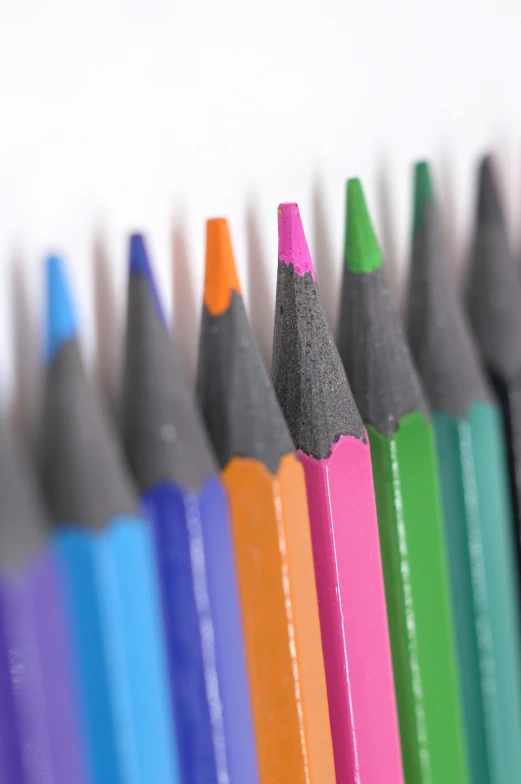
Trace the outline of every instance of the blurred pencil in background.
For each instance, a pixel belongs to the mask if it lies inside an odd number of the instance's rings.
[[[337,780],[349,784],[398,784],[403,778],[397,718],[369,444],[323,309],[297,204],[280,204],[278,211],[279,245],[273,363],[274,386],[305,472],[310,518]]]
[[[76,692],[74,688],[60,569],[50,541],[50,528],[34,478],[13,432],[4,423],[0,428],[0,781],[4,784],[25,784],[29,782],[52,782],[56,784],[86,784],[87,778],[80,722],[77,712]]]
[[[339,333],[339,349],[370,441],[401,736],[406,782],[411,783],[449,782],[459,784],[468,781],[464,738],[456,664],[433,435],[424,398],[391,298],[360,182],[352,178],[347,185],[345,258]]]
[[[521,672],[519,614],[517,587],[513,567],[514,544],[508,492],[508,478],[501,416],[492,400],[462,309],[455,280],[451,278],[444,249],[441,224],[427,163],[418,163],[415,169],[415,188],[412,259],[408,291],[407,328],[412,354],[421,377],[431,410],[441,484],[445,536],[452,587],[451,594],[457,644],[471,777],[473,783],[514,782],[521,772]]]
[[[521,562],[520,536],[521,532],[521,279],[520,272],[510,250],[504,215],[496,182],[491,157],[485,156],[480,164],[475,225],[467,282],[468,310],[472,326],[485,368],[498,400],[503,416],[508,452],[511,500],[514,517],[518,575]]]
[[[304,477],[246,313],[237,276],[227,222],[223,219],[214,219],[207,222],[206,269],[197,386],[200,404],[230,499],[261,781],[282,784],[328,784],[335,780],[325,680]]]
[[[48,311],[45,394],[43,412],[42,455],[43,477],[54,525],[55,546],[64,571],[70,626],[90,765],[95,784],[175,784],[179,779],[168,695],[168,684],[152,538],[147,522],[138,515],[136,498],[108,423],[104,418],[82,366],[77,322],[60,259],[51,256],[47,265],[47,303]]]
[[[256,756],[234,554],[227,500],[205,432],[185,380],[166,322],[142,235],[131,236],[125,370],[122,399],[122,432],[126,453],[154,528],[158,571],[161,584],[164,621],[182,781],[191,784],[215,784],[258,781]]]

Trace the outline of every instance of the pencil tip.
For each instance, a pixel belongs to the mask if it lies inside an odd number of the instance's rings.
[[[278,260],[288,265],[293,264],[295,272],[301,276],[309,272],[316,282],[316,277],[311,257],[307,243],[297,203],[285,203],[278,206]]]
[[[352,271],[356,273],[370,273],[382,267],[382,258],[371,222],[361,183],[358,178],[348,179],[347,186],[346,223],[345,232],[345,264]]]
[[[130,276],[134,276],[142,278],[147,285],[150,296],[153,301],[158,315],[162,322],[166,323],[155,280],[148,254],[144,236],[139,233],[134,233],[130,235],[129,246],[129,268]]]
[[[415,238],[422,222],[426,205],[434,198],[434,194],[431,177],[429,164],[425,161],[420,161],[415,164],[414,171],[414,205],[413,228],[413,236]]]
[[[234,289],[238,294],[242,293],[237,274],[228,223],[225,218],[214,218],[208,220],[206,226],[206,259],[204,293],[204,303],[208,310],[215,316],[220,315],[226,311],[231,301],[232,293]]]
[[[58,255],[50,255],[47,259],[46,266],[47,288],[47,337],[46,358],[49,363],[63,343],[73,339],[77,336],[78,328],[74,305],[67,281],[62,261]]]
[[[504,225],[503,213],[495,176],[494,171],[494,164],[491,156],[488,154],[482,157],[479,169],[479,186],[478,209],[478,222],[489,222]]]

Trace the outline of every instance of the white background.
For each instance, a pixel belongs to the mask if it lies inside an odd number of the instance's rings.
[[[230,219],[239,271],[253,322],[267,360],[270,356],[277,252],[276,209],[278,202],[298,200],[329,317],[336,320],[343,237],[344,184],[347,176],[361,175],[383,250],[398,290],[407,263],[411,199],[411,165],[420,156],[431,160],[445,216],[449,250],[456,266],[463,261],[472,217],[476,161],[487,148],[496,153],[514,242],[521,212],[521,3],[517,0],[350,0],[169,0],[0,0],[0,380],[5,401],[16,400],[16,413],[32,417],[37,397],[42,321],[42,258],[51,249],[65,254],[80,313],[87,359],[99,374],[111,405],[115,401],[124,315],[127,235],[130,229],[145,230],[167,309],[172,310],[187,369],[193,378],[203,275],[205,218],[222,214]]]

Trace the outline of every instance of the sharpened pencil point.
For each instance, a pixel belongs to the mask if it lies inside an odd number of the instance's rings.
[[[238,294],[242,293],[236,270],[228,222],[225,218],[214,218],[207,221],[206,232],[206,261],[204,295],[204,304],[213,316],[218,316],[225,312],[229,305],[234,289]]]
[[[479,170],[478,222],[484,224],[484,223],[495,224],[504,228],[504,220],[501,202],[496,182],[492,157],[486,154],[482,159]]]
[[[287,265],[293,264],[296,273],[303,277],[308,271],[316,282],[316,277],[310,253],[308,247],[297,203],[279,204],[278,211],[278,240],[279,244],[278,255],[279,260]]]
[[[56,255],[50,255],[47,260],[46,265],[47,287],[47,341],[46,360],[50,362],[62,344],[75,338],[78,332],[77,320],[72,298],[61,259]]]
[[[414,173],[414,206],[413,229],[413,237],[416,237],[422,221],[425,208],[428,202],[434,198],[433,188],[431,178],[429,165],[426,161],[416,162]]]
[[[347,186],[346,224],[345,233],[345,264],[353,273],[369,273],[382,267],[382,258],[370,219],[361,183],[358,178],[348,180]]]
[[[162,322],[165,323],[165,319],[148,254],[144,236],[138,233],[134,233],[130,236],[129,249],[129,271],[131,276],[134,275],[140,277],[146,282],[157,313]]]

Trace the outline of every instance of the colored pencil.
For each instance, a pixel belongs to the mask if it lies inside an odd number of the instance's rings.
[[[508,478],[501,415],[492,399],[462,308],[455,282],[450,278],[428,165],[420,162],[415,168],[415,198],[412,265],[409,282],[408,307],[408,333],[412,352],[431,408],[440,476],[448,557],[471,777],[473,783],[512,782],[521,774],[521,668],[518,596],[512,555],[515,547],[508,494]]]
[[[44,483],[53,519],[56,551],[64,568],[81,703],[93,778],[99,784],[173,784],[179,780],[168,694],[168,675],[163,643],[160,601],[154,566],[153,541],[149,524],[138,515],[136,497],[110,429],[85,374],[80,355],[78,326],[60,259],[51,256],[47,266],[48,305],[47,366],[43,415],[42,466]]]
[[[281,204],[278,211],[279,243],[273,366],[274,387],[304,468],[307,489],[337,780],[346,784],[393,784],[403,781],[399,736],[370,454],[366,433],[357,409],[321,303],[314,271],[297,204]]]
[[[237,277],[227,222],[222,218],[207,222],[206,268],[197,387],[201,409],[217,455],[223,481],[229,493],[232,518],[261,781],[282,784],[329,784],[335,780],[313,563],[303,471],[298,460],[246,314]]]
[[[504,422],[507,444],[511,493],[518,565],[519,570],[521,563],[521,371],[521,279],[517,265],[511,254],[505,221],[499,193],[495,180],[492,159],[487,156],[481,162],[479,174],[479,187],[475,230],[467,281],[468,310],[472,327],[488,377],[497,396]]]
[[[154,525],[158,569],[162,590],[163,608],[182,780],[190,784],[215,784],[258,781],[256,754],[232,536],[227,498],[198,413],[189,392],[164,317],[143,237],[133,234],[130,243],[130,264],[126,351],[122,413],[122,428],[126,453],[142,495],[143,502]]]
[[[339,338],[339,349],[370,441],[401,736],[406,781],[410,784],[437,782],[456,784],[467,781],[466,757],[448,590],[448,580],[432,429],[422,391],[392,302],[378,246],[372,228],[360,182],[352,179],[348,182],[344,269]]]
[[[49,544],[49,527],[33,476],[14,435],[5,425],[0,430],[0,781],[6,784],[25,784],[48,781],[54,784],[86,784],[87,778],[74,689],[66,622],[61,592],[62,584],[58,562]]]

